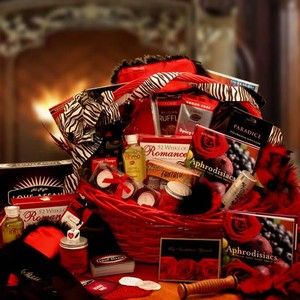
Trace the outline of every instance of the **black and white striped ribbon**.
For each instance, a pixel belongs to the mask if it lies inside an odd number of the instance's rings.
[[[276,127],[277,126],[272,126],[271,132],[269,136],[268,143],[275,145],[282,145],[283,143],[283,134],[280,128]]]
[[[216,82],[211,82],[209,83],[192,83],[191,85],[204,92],[212,96],[219,101],[224,102],[239,102],[246,101],[251,103],[255,107],[259,110],[259,107],[255,100],[246,89],[241,86],[235,85],[228,85]],[[127,96],[126,100],[129,101],[146,97],[165,87],[168,83],[180,75],[182,73],[176,72],[160,72],[162,73],[157,73],[151,76],[147,79],[137,88],[133,92]],[[268,142],[269,142],[275,145],[279,145],[283,143],[283,135],[281,131],[277,126],[273,126]]]
[[[218,100],[222,102],[236,102],[247,101],[251,103],[254,107],[259,108],[253,97],[241,86],[232,86],[219,83],[201,83],[197,84],[197,88],[211,95]],[[279,145],[283,144],[283,135],[281,129],[273,125],[271,132],[269,136],[268,142],[274,145]]]
[[[79,171],[82,166],[96,151],[102,143],[102,138],[96,135],[96,124],[101,126],[102,125],[112,124],[120,119],[120,114],[117,104],[113,102],[114,98],[112,92],[108,91],[103,92],[98,99],[94,99],[87,90],[74,95],[73,99],[64,106],[64,111],[59,118],[59,126],[63,134],[68,141],[72,143],[72,151],[71,149],[73,173],[65,177],[64,190],[67,193],[71,193],[75,191],[80,180]]]
[[[222,102],[236,102],[247,101],[251,103],[254,107],[259,108],[259,107],[253,97],[241,86],[235,85],[237,86],[233,86],[220,83],[199,83],[201,84],[196,84],[196,87],[204,92],[208,93],[209,94],[218,100]]]
[[[74,147],[72,151],[72,155],[73,173],[65,178],[65,192],[75,192],[80,178],[78,171],[85,161],[87,161],[95,152],[101,144],[102,139],[95,135],[95,130],[96,124],[105,125],[112,124],[121,118],[118,107],[118,99],[114,99],[114,94],[110,91],[104,91],[98,99],[94,99],[87,90],[75,95],[71,101],[65,105],[64,110],[60,117],[60,128],[67,140],[71,141]],[[208,83],[192,83],[191,85],[209,94],[221,102],[236,102],[247,101],[251,103],[254,107],[259,108],[253,97],[242,86],[232,86],[213,82]],[[179,71],[178,72],[157,73],[151,76],[130,93],[126,95],[126,101],[132,101],[146,97],[160,90],[164,87],[171,81],[180,75]],[[272,131],[269,138],[269,142],[273,144],[282,144],[283,135],[279,127],[273,126]]]
[[[167,73],[157,73],[153,75],[148,78],[137,88],[128,96],[127,100],[131,101],[136,99],[140,99],[148,96],[158,91],[164,87],[171,81],[177,77],[180,73],[176,72],[169,72]]]

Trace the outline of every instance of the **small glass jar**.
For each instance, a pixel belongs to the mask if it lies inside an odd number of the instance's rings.
[[[6,244],[20,237],[24,229],[24,223],[21,217],[20,216],[20,208],[19,206],[15,206],[11,205],[13,206],[7,206],[4,208],[5,212],[5,218],[3,222],[1,227],[2,233],[2,240],[3,244]]]

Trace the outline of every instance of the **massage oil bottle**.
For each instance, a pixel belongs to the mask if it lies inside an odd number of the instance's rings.
[[[3,244],[6,244],[16,239],[21,236],[22,233],[24,228],[24,223],[20,216],[20,210],[19,206],[7,206],[4,208],[5,212],[5,218],[2,224],[1,231],[2,229],[2,240]]]
[[[124,150],[123,153],[123,160],[125,173],[133,179],[139,182],[141,182],[145,179],[146,173],[145,151],[144,150],[138,143],[138,137],[135,133],[130,135],[126,135],[125,137],[127,145]]]

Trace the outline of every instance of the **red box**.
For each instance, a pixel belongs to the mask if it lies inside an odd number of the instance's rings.
[[[16,198],[12,199],[12,204],[20,206],[20,215],[24,222],[25,227],[31,224],[38,222],[42,219],[46,218],[49,220],[56,222],[60,221],[61,218],[71,201],[75,200],[78,196],[75,194],[65,194],[61,195],[53,195],[36,197]]]

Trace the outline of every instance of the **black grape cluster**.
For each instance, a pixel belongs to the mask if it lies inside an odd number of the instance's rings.
[[[229,149],[227,154],[233,165],[233,176],[237,178],[241,171],[246,170],[252,173],[256,162],[254,158],[250,156],[250,154],[248,150],[247,149],[243,149],[242,145],[238,142],[230,141],[229,144]]]
[[[265,238],[269,240],[273,250],[273,254],[280,258],[287,263],[291,265],[293,258],[293,236],[291,232],[285,228],[284,224],[276,224],[271,220],[266,218],[262,218],[262,234]]]

